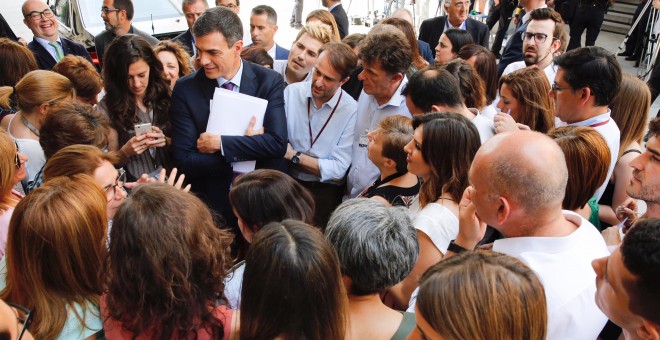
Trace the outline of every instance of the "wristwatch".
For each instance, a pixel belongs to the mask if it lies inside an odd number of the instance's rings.
[[[291,162],[294,164],[299,164],[300,162],[300,155],[302,154],[301,152],[297,152],[291,159]]]
[[[455,243],[455,240],[451,240],[448,246],[447,250],[455,253],[458,254],[462,252],[468,251],[469,250]]]

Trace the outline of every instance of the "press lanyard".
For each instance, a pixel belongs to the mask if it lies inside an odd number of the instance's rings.
[[[314,139],[312,139],[311,116],[310,112],[311,100],[312,99],[308,98],[307,106],[308,120],[308,124],[310,140],[311,144],[310,146],[310,150],[318,139],[326,127],[330,120],[333,116],[340,102],[343,95],[343,91],[341,91],[338,100],[326,121]]]

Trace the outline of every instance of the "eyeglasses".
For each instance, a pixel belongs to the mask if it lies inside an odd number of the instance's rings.
[[[19,322],[23,324],[23,326],[16,340],[20,340],[26,331],[30,324],[32,320],[32,315],[31,311],[24,307],[10,302],[6,302],[9,306],[15,309],[17,318]]]
[[[121,10],[122,9],[114,8],[102,7],[101,10],[102,13],[106,15],[110,12],[117,12]]]
[[[15,165],[17,169],[20,169],[21,165],[20,155],[19,157],[20,150],[18,145],[16,141],[15,140],[16,151],[14,161]]]
[[[38,11],[33,11],[29,13],[24,15],[25,18],[28,18],[34,20],[39,20],[42,16],[45,18],[49,18],[53,17],[54,13],[49,9],[46,9],[40,12]]]
[[[115,198],[116,194],[117,188],[120,188],[120,190],[123,190],[123,187],[126,180],[126,173],[124,169],[119,169],[118,174],[116,178],[115,183],[107,186],[104,189],[106,196],[108,202],[112,201]]]
[[[543,33],[542,33],[521,32],[521,37],[523,41],[532,40],[530,39],[534,38],[534,40],[537,44],[541,44],[545,42],[547,40],[548,36],[547,34]],[[557,39],[557,38],[552,37],[553,41]]]
[[[218,6],[226,7],[230,9],[233,9],[238,7],[238,6],[232,3],[225,5],[220,4],[222,5],[220,5]]]
[[[555,92],[556,92],[564,90],[572,89],[573,88],[569,86],[563,87],[562,87],[555,83],[554,82],[551,86],[552,91]]]

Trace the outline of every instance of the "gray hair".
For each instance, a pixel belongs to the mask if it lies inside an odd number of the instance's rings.
[[[333,245],[339,257],[342,274],[351,278],[352,283],[349,293],[355,295],[368,295],[376,293],[393,286],[408,276],[417,260],[419,252],[419,247],[415,230],[405,208],[397,207],[388,207],[374,200],[360,198],[345,201],[333,213],[328,223],[325,234],[328,239]]]
[[[229,9],[221,6],[207,9],[204,12],[193,25],[192,30],[195,37],[205,36],[206,35],[217,32],[222,34],[225,38],[230,46],[243,38],[243,27],[239,16]]]
[[[259,5],[255,7],[251,10],[251,15],[261,15],[266,14],[267,18],[267,22],[271,25],[276,25],[277,23],[277,13],[273,7],[266,5]]]
[[[207,0],[183,0],[181,5],[182,11],[185,11],[185,6],[192,5],[198,2],[203,2],[205,6],[205,8],[209,8],[209,6]]]

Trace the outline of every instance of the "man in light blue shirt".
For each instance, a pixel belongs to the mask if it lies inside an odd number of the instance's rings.
[[[362,42],[359,57],[363,61],[364,69],[358,77],[363,83],[363,92],[358,99],[358,111],[353,144],[352,163],[348,176],[348,188],[350,198],[354,198],[368,186],[372,184],[379,175],[379,170],[368,158],[368,153],[367,149],[368,141],[367,133],[371,130],[375,129],[381,119],[393,115],[399,115],[411,117],[407,107],[405,97],[400,93],[407,83],[406,72],[412,61],[411,47],[402,32],[390,25],[377,25],[370,31]]]
[[[357,102],[341,88],[357,65],[357,57],[348,45],[341,43],[329,43],[321,47],[311,82],[300,82],[289,85],[284,92],[285,108],[287,115],[287,126],[289,143],[284,158],[290,161],[290,175],[311,191],[316,201],[315,221],[317,226],[324,227],[331,213],[341,202],[345,174],[350,166],[357,110]]]

